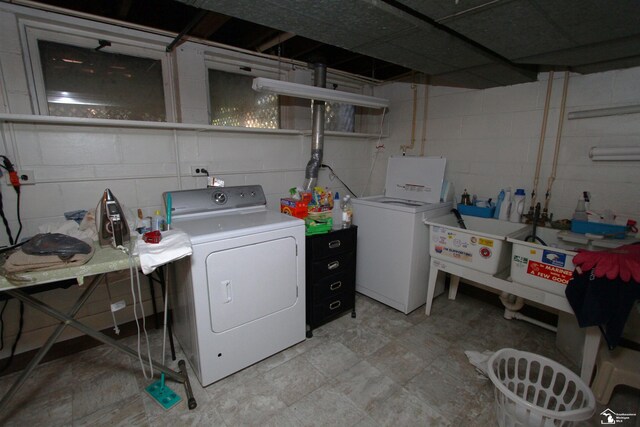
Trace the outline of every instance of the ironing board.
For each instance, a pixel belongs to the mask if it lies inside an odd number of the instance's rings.
[[[97,248],[91,260],[84,265],[45,271],[19,274],[25,281],[18,283],[9,282],[5,277],[0,276],[0,292],[4,292],[43,313],[61,322],[0,401],[0,412],[4,410],[9,401],[25,382],[59,337],[67,325],[71,326],[101,342],[133,357],[138,359],[138,353],[110,337],[73,319],[93,292],[103,280],[107,273],[129,269],[130,263],[128,255],[119,250],[108,248]],[[75,278],[80,286],[87,286],[69,311],[65,314],[24,292],[26,288]],[[167,377],[184,384],[189,409],[194,409],[197,405],[191,389],[185,362],[181,359],[178,364],[180,371],[175,371],[153,360],[153,366],[160,369]],[[91,277],[90,284],[84,284],[84,279]],[[149,366],[149,360],[142,358],[143,363]],[[139,260],[135,258],[136,269],[139,265]]]

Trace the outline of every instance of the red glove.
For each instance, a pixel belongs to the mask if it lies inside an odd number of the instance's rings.
[[[640,283],[640,243],[633,245],[625,245],[614,249],[599,251],[595,251],[579,250],[579,252],[573,259],[574,265],[581,268],[585,272],[595,268],[594,272],[595,276],[599,278],[605,276],[610,280],[616,279],[618,277],[625,282],[629,282],[632,277],[634,281]]]

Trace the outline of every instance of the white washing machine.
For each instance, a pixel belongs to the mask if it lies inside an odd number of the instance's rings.
[[[440,202],[441,197],[446,159],[437,157],[389,157],[384,195],[353,199],[353,223],[358,226],[358,245],[356,269],[356,291],[392,307],[406,314],[425,304],[426,299],[430,261],[429,250],[429,228],[423,224],[423,218],[431,218],[448,214],[452,208],[452,202]],[[442,293],[443,289],[435,291]]]
[[[173,305],[176,336],[202,385],[206,386],[274,354],[305,339],[305,228],[302,220],[266,209],[266,200],[261,186],[238,186],[177,191],[170,192],[172,199],[172,227],[183,230],[191,239],[194,254],[175,263]]]

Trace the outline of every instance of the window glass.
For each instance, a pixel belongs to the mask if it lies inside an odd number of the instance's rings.
[[[355,126],[355,108],[353,105],[328,102],[325,105],[325,130],[331,131],[348,132],[354,132]]]
[[[276,129],[280,128],[279,101],[278,95],[257,92],[252,89],[253,76],[236,74],[223,71],[209,69],[209,79],[211,114],[211,125]]]
[[[161,60],[157,60],[107,52],[52,42],[39,40],[38,45],[42,67],[49,114],[53,116],[62,116],[153,121],[166,121],[166,114]]]

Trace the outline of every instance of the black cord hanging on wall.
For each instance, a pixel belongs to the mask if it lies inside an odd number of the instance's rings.
[[[110,47],[111,46],[111,42],[103,39],[99,39],[101,40],[98,40],[99,46],[94,49],[95,51],[99,51],[104,48],[106,47]]]

